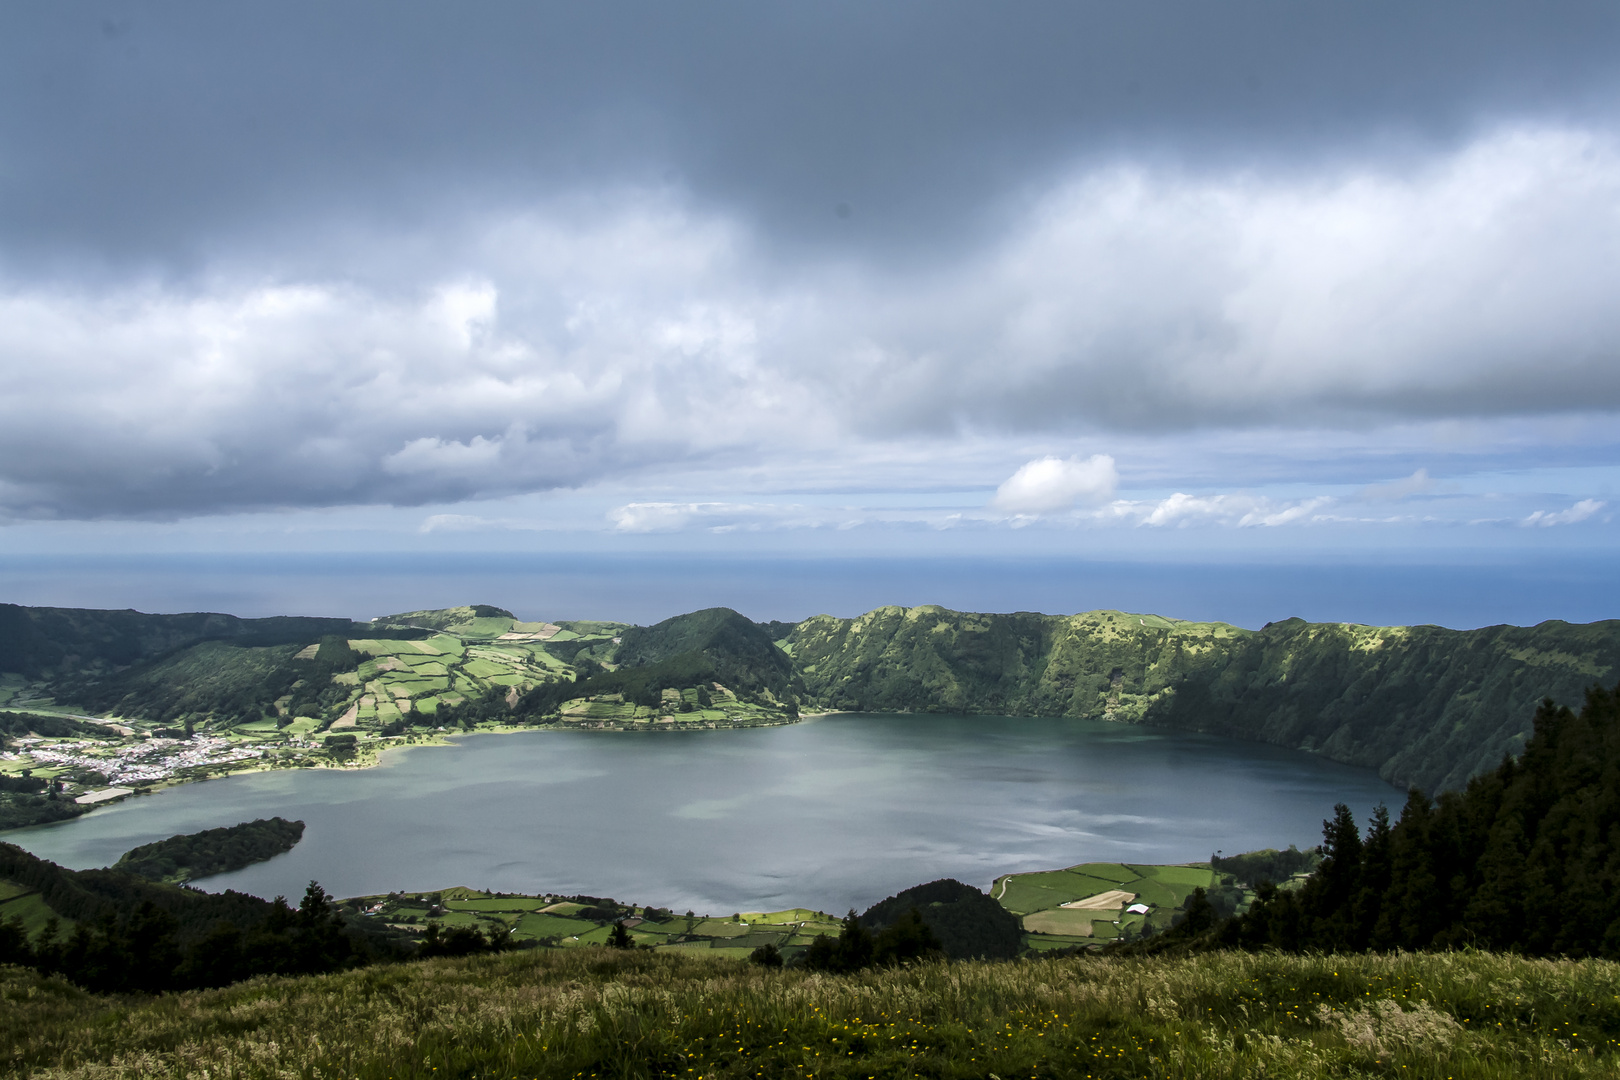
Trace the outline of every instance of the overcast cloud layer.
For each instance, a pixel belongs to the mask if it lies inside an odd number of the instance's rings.
[[[208,4],[15,6],[0,15],[0,519],[147,520],[320,508],[418,507],[421,533],[573,525],[628,533],[901,525],[949,528],[1495,524],[1525,538],[1608,526],[1616,499],[1614,417],[1620,409],[1620,114],[1620,10],[1607,5],[1021,5],[1011,11],[964,4],[435,7],[346,3],[248,11]],[[577,490],[575,504],[488,505]]]

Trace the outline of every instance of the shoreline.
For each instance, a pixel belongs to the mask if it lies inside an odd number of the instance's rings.
[[[612,721],[563,721],[534,724],[494,724],[463,730],[428,729],[416,735],[380,737],[359,744],[353,760],[307,757],[292,763],[266,762],[263,758],[248,759],[197,775],[176,775],[144,783],[136,782],[129,793],[91,803],[85,812],[60,821],[70,821],[93,814],[97,810],[180,786],[234,777],[290,770],[310,770],[359,771],[388,766],[385,756],[411,749],[454,746],[462,738],[475,735],[499,735],[541,731],[573,731],[597,733],[659,734],[783,727],[838,713],[834,711],[801,713],[790,719],[768,720],[752,717],[738,721],[647,723]],[[0,831],[0,837],[45,825],[61,822],[38,822]],[[86,789],[80,796],[127,785],[112,780],[106,788]],[[119,721],[75,716],[100,723],[113,724]],[[330,729],[311,733],[313,737],[331,734]],[[318,746],[311,748],[315,753],[331,754]]]

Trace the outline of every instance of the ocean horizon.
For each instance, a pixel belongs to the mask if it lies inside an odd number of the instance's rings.
[[[136,609],[149,612],[216,611],[250,618],[282,614],[368,618],[405,611],[479,603],[501,606],[526,619],[602,619],[647,624],[688,611],[726,605],[756,620],[796,621],[821,613],[849,617],[884,605],[938,605],[964,611],[1069,613],[1109,608],[1197,621],[1221,621],[1253,629],[1288,617],[1379,625],[1433,624],[1462,629],[1499,624],[1532,625],[1552,618],[1581,623],[1620,617],[1620,561],[1597,555],[1338,561],[1131,561],[1044,557],[821,557],[744,555],[491,552],[363,553],[0,554],[0,602],[37,606]]]

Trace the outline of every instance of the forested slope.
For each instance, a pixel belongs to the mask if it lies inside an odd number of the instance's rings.
[[[1522,747],[1541,698],[1578,703],[1588,687],[1620,673],[1620,621],[1575,625],[1555,621],[1528,628],[1502,626],[1462,632],[1433,626],[1382,628],[1288,620],[1254,632],[1231,626],[1104,611],[1071,616],[962,613],[931,607],[878,609],[852,620],[820,615],[796,625],[786,638],[814,705],[831,708],[1085,717],[1152,724],[1253,739],[1318,752],[1336,760],[1374,767],[1389,781],[1434,790],[1457,786]]]
[[[226,641],[247,647],[314,641],[326,634],[348,634],[354,624],[348,619],[297,617],[246,619],[215,613],[149,614],[131,610],[71,609],[0,604],[0,670],[35,678],[77,671],[105,671],[119,668],[204,641]]]
[[[798,624],[787,638],[812,700],[828,708],[863,710],[1062,715],[1139,721],[1151,706],[1187,677],[1220,665],[1247,631],[1224,624],[1185,623],[1158,617],[1096,612],[1068,617],[1028,613],[1001,615],[954,612],[934,605],[908,609],[887,606],[850,620],[821,615]]]
[[[1577,705],[1592,684],[1611,684],[1620,670],[1620,620],[1581,625],[1550,621],[1531,627],[1497,626],[1462,632],[1433,626],[1383,628],[1337,624],[1313,624],[1292,618],[1240,640],[1221,665],[1183,683],[1145,716],[1149,723],[1260,740],[1317,751],[1335,760],[1375,767],[1390,781],[1431,791],[1460,788],[1471,776],[1495,767],[1505,755],[1522,750],[1540,700]]]
[[[1541,956],[1620,956],[1620,695],[1594,686],[1578,714],[1566,707],[1545,705],[1536,710],[1533,734],[1521,754],[1436,800],[1413,789],[1393,827],[1386,809],[1376,809],[1364,837],[1346,805],[1325,823],[1321,863],[1298,890],[1262,884],[1249,911],[1216,924],[1209,904],[1195,894],[1181,925],[1141,946],[1142,951],[1230,947],[1329,952],[1457,949],[1470,946]]]

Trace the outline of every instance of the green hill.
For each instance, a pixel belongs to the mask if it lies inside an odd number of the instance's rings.
[[[711,608],[666,620],[650,627],[636,627],[625,630],[611,658],[621,670],[679,662],[694,662],[701,655],[713,673],[713,678],[737,692],[763,696],[774,702],[789,702],[804,690],[791,659],[772,640],[767,630],[728,608]]]
[[[1587,687],[1620,676],[1620,620],[1578,625],[1552,621],[1529,628],[1501,626],[1463,632],[1430,626],[1384,628],[1287,620],[1256,632],[1218,623],[1197,623],[1110,611],[1064,616],[960,613],[937,607],[889,607],[849,620],[820,615],[796,625],[786,639],[804,680],[809,704],[836,709],[1067,716],[1142,723],[1265,741],[1376,769],[1389,781],[1434,790],[1458,786],[1522,747],[1541,698],[1578,703]]]
[[[292,617],[245,619],[214,613],[155,615],[129,610],[68,609],[0,604],[0,670],[35,679],[72,672],[113,670],[203,641],[227,641],[242,645],[272,645],[316,640],[325,634],[347,633],[353,624],[347,619]]]

